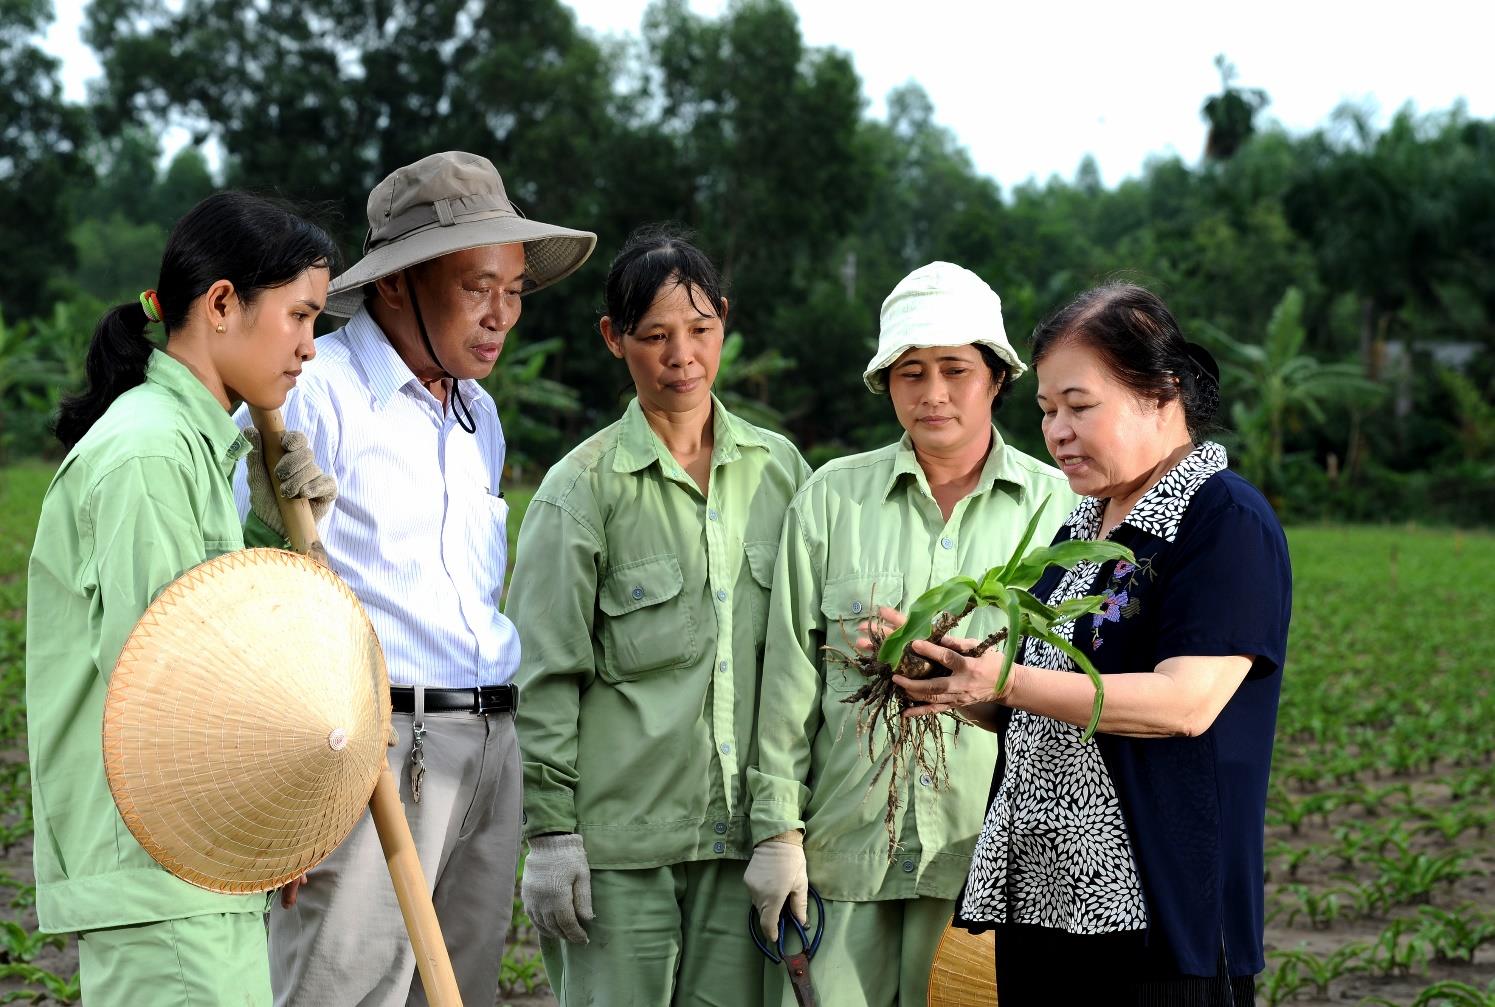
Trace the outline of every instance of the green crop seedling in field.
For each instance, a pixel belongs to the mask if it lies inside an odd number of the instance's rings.
[[[904,718],[900,714],[913,703],[892,680],[895,674],[919,680],[947,672],[912,652],[911,644],[917,639],[941,640],[979,607],[995,607],[1004,613],[1007,625],[978,643],[969,655],[978,656],[994,646],[1002,646],[1003,664],[995,687],[998,693],[1005,687],[1023,636],[1044,640],[1070,657],[1095,685],[1091,719],[1083,737],[1091,738],[1100,718],[1104,697],[1103,680],[1088,657],[1056,631],[1056,627],[1099,609],[1106,601],[1102,595],[1085,596],[1051,608],[1032,594],[1030,589],[1051,565],[1071,569],[1081,563],[1135,558],[1129,549],[1108,541],[1075,540],[1027,551],[1051,498],[1045,498],[1033,515],[1009,561],[977,578],[958,576],[931,588],[912,602],[903,625],[885,634],[874,621],[870,634],[877,651],[871,656],[839,654],[867,680],[845,702],[858,707],[858,737],[866,744],[869,757],[877,761],[876,726],[882,724],[891,744],[882,756],[873,783],[890,768],[887,816],[890,860],[897,852],[896,825],[905,768],[909,757],[941,787],[946,781],[944,733],[935,717]]]

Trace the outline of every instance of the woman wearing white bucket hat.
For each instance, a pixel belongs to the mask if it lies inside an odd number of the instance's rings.
[[[790,506],[776,567],[760,693],[757,765],[749,772],[752,835],[757,844],[746,878],[765,929],[774,924],[784,903],[801,907],[808,876],[826,900],[825,936],[813,968],[820,999],[839,1005],[923,1005],[937,941],[950,920],[981,822],[995,751],[993,740],[968,731],[948,744],[948,786],[940,791],[928,774],[907,779],[896,816],[897,854],[890,861],[883,803],[867,796],[887,741],[872,762],[856,736],[854,708],[841,702],[860,685],[824,648],[851,649],[856,625],[880,606],[905,602],[955,574],[977,575],[1009,557],[1034,511],[1052,494],[1039,534],[1052,533],[1077,499],[1058,470],[1006,445],[991,420],[991,411],[1011,381],[1027,370],[1005,336],[999,296],[972,271],[937,261],[915,271],[898,284],[882,306],[879,346],[863,375],[869,390],[888,393],[905,435],[894,445],[831,462],[812,476]],[[792,993],[774,969],[765,1003],[793,1004]],[[981,636],[995,629],[994,616],[978,611],[961,634]]]

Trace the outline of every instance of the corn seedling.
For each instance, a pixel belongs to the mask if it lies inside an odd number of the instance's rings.
[[[1422,904],[1428,902],[1433,891],[1442,885],[1449,884],[1480,872],[1465,866],[1467,855],[1456,850],[1436,857],[1420,852],[1414,853],[1409,851],[1397,857],[1380,857],[1375,860],[1381,870],[1379,882],[1396,903]]]
[[[1327,929],[1343,915],[1344,907],[1339,890],[1317,892],[1305,885],[1297,884],[1289,887],[1293,904],[1286,914],[1285,924],[1292,927],[1301,916],[1313,929]]]
[[[1462,961],[1472,965],[1476,951],[1485,944],[1495,942],[1495,917],[1480,915],[1473,906],[1466,905],[1455,911],[1429,906],[1419,907],[1419,916],[1422,921],[1417,933],[1427,940],[1435,958],[1443,962]]]
[[[901,806],[903,782],[910,760],[940,788],[947,782],[944,733],[940,720],[934,717],[903,718],[902,713],[915,703],[892,681],[895,674],[916,680],[949,673],[916,654],[910,646],[917,639],[941,640],[979,607],[995,607],[1005,615],[1006,626],[982,640],[969,654],[974,657],[1000,645],[1003,661],[994,687],[998,693],[1004,688],[1024,636],[1044,641],[1066,654],[1088,677],[1096,690],[1090,719],[1083,736],[1088,741],[1098,725],[1104,698],[1102,679],[1089,658],[1055,628],[1101,608],[1107,599],[1100,595],[1081,597],[1051,608],[1029,591],[1051,565],[1071,569],[1082,562],[1103,563],[1112,560],[1133,560],[1131,551],[1108,541],[1075,540],[1027,551],[1050,499],[1046,499],[1034,513],[1009,561],[977,578],[960,576],[935,586],[913,600],[904,625],[885,634],[874,621],[869,633],[876,651],[871,656],[830,652],[860,673],[865,683],[843,701],[857,707],[857,738],[877,767],[869,788],[890,771],[886,816],[890,860],[897,854],[897,812]],[[889,743],[885,753],[879,754],[877,727],[885,729]]]
[[[17,922],[3,919],[0,923],[0,961],[8,963],[30,963],[44,948],[51,947],[61,950],[66,946],[66,935],[58,934],[48,934],[30,931]]]
[[[1491,981],[1483,990],[1466,983],[1450,980],[1435,982],[1422,990],[1412,1002],[1411,1007],[1495,1007],[1495,981]],[[1388,1007],[1402,1006],[1384,998],[1366,998],[1365,1003],[1384,1005]]]
[[[1431,949],[1426,938],[1409,932],[1413,924],[1407,920],[1395,920],[1386,927],[1364,957],[1367,966],[1376,974],[1389,977],[1410,975],[1413,971],[1422,972],[1431,956]]]
[[[532,953],[528,954],[520,953],[515,948],[505,952],[500,965],[499,985],[500,993],[506,995],[529,994],[547,983],[547,978],[541,957]]]
[[[1259,991],[1268,1007],[1275,1007],[1289,1001],[1308,985],[1308,980],[1302,976],[1300,963],[1295,960],[1288,958],[1277,962],[1275,966],[1264,975],[1264,982],[1259,986]]]
[[[37,1003],[47,999],[64,1004],[72,1004],[81,1001],[81,983],[76,973],[71,977],[65,977],[33,965],[22,963],[0,964],[0,979],[20,979],[36,989],[16,991],[6,995],[4,1002],[14,1002],[21,1000]]]
[[[1269,794],[1267,807],[1269,824],[1285,824],[1293,835],[1299,834],[1312,809],[1307,805],[1307,799],[1295,800],[1282,785],[1275,785]]]
[[[1414,830],[1418,832],[1435,833],[1448,843],[1453,843],[1466,831],[1474,829],[1482,836],[1495,816],[1490,808],[1463,808],[1455,807],[1435,810],[1429,809],[1417,811],[1424,819]]]
[[[1330,984],[1343,976],[1364,970],[1365,966],[1360,960],[1369,948],[1364,942],[1355,942],[1343,946],[1322,956],[1316,955],[1305,949],[1282,952],[1277,956],[1279,961],[1291,961],[1296,962],[1304,979],[1313,985],[1316,995],[1321,998],[1328,998]]]

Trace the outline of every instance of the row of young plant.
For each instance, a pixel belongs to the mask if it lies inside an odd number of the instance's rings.
[[[1478,571],[1495,556],[1495,544],[1487,534],[1455,534],[1437,538],[1411,528],[1351,534],[1339,529],[1290,530],[1298,592],[1268,802],[1268,964],[1258,983],[1259,1001],[1272,1007],[1297,1001],[1456,1007],[1495,1007],[1495,904],[1489,876],[1495,865],[1495,694],[1489,684],[1491,606],[1478,587]]]

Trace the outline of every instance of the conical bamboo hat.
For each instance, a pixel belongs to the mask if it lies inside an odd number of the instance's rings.
[[[104,713],[103,748],[107,779],[123,821],[147,852],[171,873],[199,887],[226,893],[252,893],[276,888],[318,864],[344,839],[364,812],[386,758],[390,706],[385,661],[370,622],[350,589],[333,572],[302,556],[270,548],[234,551],[194,568],[169,585],[150,606],[129,636],[110,680]]]
[[[929,979],[927,1004],[931,1007],[991,1007],[997,1003],[994,932],[990,931],[977,935],[953,926],[947,926],[937,948]]]

